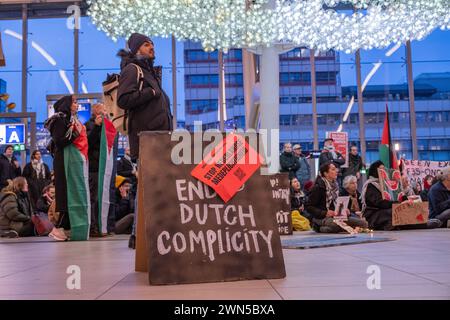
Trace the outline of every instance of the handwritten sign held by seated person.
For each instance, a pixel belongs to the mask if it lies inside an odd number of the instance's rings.
[[[404,202],[397,204],[393,204],[392,211],[392,225],[395,226],[406,225],[423,224],[428,221],[429,211],[428,206],[428,202]]]

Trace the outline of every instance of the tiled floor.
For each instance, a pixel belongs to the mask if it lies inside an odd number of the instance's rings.
[[[127,237],[118,237],[102,241],[96,240],[85,242],[61,243],[49,242],[44,238],[5,240],[0,241],[0,299],[202,299],[253,299],[257,300],[274,299],[450,299],[450,229],[377,233],[395,238],[396,241],[305,250],[284,250],[287,275],[285,279],[170,286],[149,286],[146,274],[134,272],[134,251],[127,249]],[[78,265],[81,269],[81,290],[67,290],[66,282],[69,276],[66,272],[69,265]],[[366,283],[369,276],[366,269],[372,265],[378,265],[381,271],[381,289],[369,290]]]

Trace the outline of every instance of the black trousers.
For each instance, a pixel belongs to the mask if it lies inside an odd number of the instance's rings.
[[[98,193],[98,172],[89,172],[89,184],[90,194],[91,216],[91,222],[90,231],[93,232],[100,232],[99,228],[98,219],[99,214]]]
[[[71,228],[69,216],[68,212],[60,212],[59,220],[56,226],[58,228],[62,228],[65,230],[70,230]]]
[[[22,237],[35,236],[34,229],[34,225],[32,221],[25,222],[23,226],[18,232],[19,236]]]

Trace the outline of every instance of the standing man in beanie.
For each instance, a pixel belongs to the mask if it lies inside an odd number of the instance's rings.
[[[118,54],[121,58],[121,71],[117,96],[118,102],[118,106],[128,112],[128,137],[130,148],[130,155],[133,162],[136,163],[139,157],[139,133],[145,131],[170,131],[173,129],[169,98],[164,91],[161,84],[161,80],[155,72],[153,65],[155,57],[154,44],[150,38],[142,34],[134,33],[130,37],[127,43],[129,50],[121,50]],[[133,232],[129,242],[129,247],[135,249],[135,232],[133,227]]]
[[[135,33],[130,36],[128,43],[129,51],[121,50],[118,55],[122,58],[121,65],[121,71],[118,90],[118,104],[120,108],[128,111],[128,134],[131,154],[131,158],[135,161],[139,158],[139,145],[138,134],[143,131],[168,131],[172,130],[172,117],[170,109],[170,100],[162,88],[161,81],[157,76],[154,70],[153,65],[155,57],[154,45],[151,39],[141,34]],[[139,79],[138,72],[138,67],[143,71],[143,79]]]
[[[21,176],[21,169],[19,164],[17,160],[13,155],[14,149],[12,145],[7,145],[4,150],[4,154],[0,154],[0,189],[7,186],[8,184],[7,180],[12,180],[17,177]]]

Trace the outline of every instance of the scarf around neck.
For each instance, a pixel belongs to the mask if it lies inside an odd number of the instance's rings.
[[[365,198],[368,186],[371,184],[377,188],[382,195],[381,187],[379,183],[379,179],[372,176],[370,176],[363,186],[361,196],[362,208],[362,212],[364,212],[366,208],[367,207]]]
[[[336,201],[338,197],[339,193],[339,186],[337,182],[338,181],[331,182],[326,179],[327,178],[322,177],[320,178],[324,181],[326,188],[326,204],[327,210],[330,210],[332,204],[333,204],[335,208],[336,205]]]
[[[45,171],[44,167],[43,162],[41,159],[39,162],[31,161],[32,166],[36,173],[37,178],[40,178],[45,179],[46,177]]]

